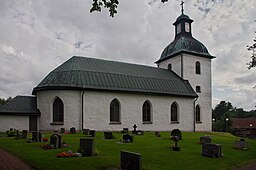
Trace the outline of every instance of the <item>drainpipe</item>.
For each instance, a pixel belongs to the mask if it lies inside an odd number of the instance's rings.
[[[196,112],[195,108],[196,106],[196,102],[198,99],[197,97],[194,101],[194,133],[196,130]]]
[[[84,112],[83,114],[84,110],[83,112],[84,108],[84,89],[82,92],[82,96],[81,94],[82,98],[82,101],[81,99],[82,103],[81,109],[82,109],[81,113],[81,117],[82,121],[80,122],[82,122],[82,126],[81,127],[83,132],[83,121],[84,117],[83,119],[84,115]]]

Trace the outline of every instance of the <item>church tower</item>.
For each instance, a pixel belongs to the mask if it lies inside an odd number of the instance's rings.
[[[210,55],[206,47],[192,36],[192,29],[191,25],[193,21],[190,17],[184,14],[183,5],[184,2],[182,2],[182,13],[176,20],[173,24],[175,27],[175,37],[173,41],[166,47],[162,53],[160,59],[156,63],[159,68],[165,68],[173,71],[177,74],[182,78],[188,80],[191,85],[196,93],[197,93],[198,97],[195,101],[194,115],[195,131],[212,131],[212,93],[211,60],[216,57]]]

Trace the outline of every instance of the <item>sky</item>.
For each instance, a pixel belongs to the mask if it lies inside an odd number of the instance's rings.
[[[32,89],[39,84],[42,79],[55,68],[73,56],[83,56],[152,66],[156,67],[154,62],[158,60],[163,50],[174,38],[174,22],[181,13],[180,0],[170,0],[166,3],[162,3],[158,0],[119,0],[118,12],[114,18],[109,17],[108,11],[104,9],[100,12],[90,13],[91,0],[0,0],[0,80],[0,98],[14,97],[18,95],[31,95]],[[221,101],[230,101],[233,106],[247,110],[256,109],[256,88],[253,88],[256,83],[256,67],[248,70],[246,65],[250,60],[251,52],[247,51],[246,46],[252,44],[256,28],[256,0],[185,0],[184,13],[194,20],[192,24],[192,35],[206,46],[210,54],[216,57],[212,62],[212,102],[213,108]]]

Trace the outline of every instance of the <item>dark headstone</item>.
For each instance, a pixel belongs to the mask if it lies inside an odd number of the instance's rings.
[[[157,137],[161,137],[160,132],[159,131],[155,131],[155,136]]]
[[[221,145],[219,144],[206,143],[202,145],[202,155],[208,157],[214,158],[218,158],[222,156],[222,154]]]
[[[200,138],[200,144],[209,143],[211,143],[211,137],[209,136],[203,136],[201,137]]]
[[[19,130],[16,130],[16,139],[20,138],[20,134]]]
[[[178,129],[173,129],[171,133],[171,136],[178,136],[180,141],[181,139],[182,141],[182,135],[180,130]]]
[[[104,132],[104,135],[105,139],[114,139],[114,137],[112,132]]]
[[[70,133],[72,134],[76,134],[76,131],[75,127],[71,127],[73,128],[70,128]]]
[[[123,142],[126,143],[132,143],[133,141],[133,136],[129,134],[124,134],[123,137]]]
[[[142,161],[141,156],[140,154],[126,151],[121,151],[121,169],[124,170],[142,170]]]
[[[10,128],[10,131],[13,131],[13,128]]]
[[[129,129],[127,128],[123,128],[123,129],[121,133],[128,133],[129,131]]]
[[[28,135],[28,130],[23,130],[22,133],[21,138],[22,138],[26,139]]]
[[[81,138],[80,141],[80,146],[79,151],[81,152],[83,156],[94,156],[95,154],[95,152],[94,139],[88,138]]]
[[[89,133],[90,138],[91,137],[95,137],[96,135],[96,131],[94,130],[90,130]]]
[[[239,141],[238,140],[234,141],[234,143],[233,148],[236,149],[243,150],[247,150],[248,148],[248,143],[243,140],[241,141],[242,140]]]
[[[53,134],[50,138],[50,145],[54,147],[55,148],[62,148],[62,140],[61,136],[57,134]]]
[[[137,134],[137,125],[135,123],[133,126],[134,130],[132,132],[133,134]]]
[[[32,132],[32,141],[35,142],[42,142],[42,136],[41,132]]]
[[[178,147],[178,141],[180,140],[179,136],[172,136],[171,139],[172,140],[176,143],[174,144],[176,145],[172,146],[172,150],[175,151],[180,151],[180,147]]]
[[[89,135],[89,131],[91,130],[88,129],[83,129],[83,134],[87,136]]]
[[[60,129],[61,133],[65,133],[65,128],[62,128]]]

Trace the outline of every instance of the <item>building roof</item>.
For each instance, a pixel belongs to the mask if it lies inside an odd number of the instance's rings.
[[[188,16],[182,13],[176,20],[173,24],[175,27],[175,39],[168,45],[166,47],[163,51],[161,55],[159,60],[155,63],[159,63],[168,59],[174,57],[183,53],[190,54],[202,57],[211,59],[215,58],[214,56],[210,55],[206,47],[199,41],[195,39],[192,35],[191,28],[189,28],[189,32],[185,31],[185,23],[189,23],[189,27],[191,27],[191,23],[194,22]],[[177,32],[177,25],[181,25],[180,30],[181,28],[180,32]]]
[[[162,94],[166,95],[181,96],[191,97],[195,98],[197,95],[192,88],[188,81],[181,78],[172,71],[170,70],[147,66],[111,61],[106,60],[83,57],[74,56],[51,72],[40,82],[38,86],[34,88],[33,93],[34,95],[38,91],[44,90],[59,89],[101,90],[120,91],[128,92]]]
[[[234,118],[230,119],[232,120],[232,127],[235,129],[250,129],[254,128],[255,130],[256,126],[256,118],[254,117],[250,117],[252,118]]]
[[[17,96],[4,105],[0,106],[0,115],[40,115],[40,113],[36,106],[36,97],[32,96]]]

